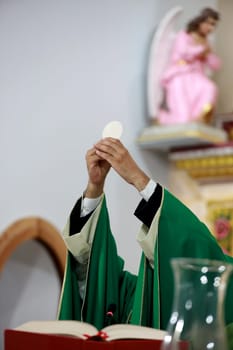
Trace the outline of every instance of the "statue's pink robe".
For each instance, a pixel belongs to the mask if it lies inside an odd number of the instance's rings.
[[[158,119],[161,124],[171,124],[191,122],[197,120],[206,106],[210,105],[214,107],[216,105],[217,93],[217,89],[216,84],[206,75],[206,68],[213,70],[219,69],[220,65],[220,60],[215,54],[211,53],[204,59],[200,59],[200,55],[204,52],[205,49],[203,45],[195,44],[192,36],[184,31],[180,31],[177,35],[174,41],[169,64],[162,77],[162,85],[165,89],[166,103],[168,110],[159,110]]]

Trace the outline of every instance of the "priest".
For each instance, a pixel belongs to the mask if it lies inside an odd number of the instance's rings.
[[[64,238],[67,248],[67,261],[59,307],[58,318],[64,320],[81,320],[93,324],[99,329],[111,323],[130,323],[157,328],[166,329],[172,308],[174,288],[173,275],[170,262],[171,258],[178,257],[207,258],[233,263],[233,258],[225,255],[215,238],[204,224],[184,205],[165,188],[153,180],[139,167],[121,141],[115,138],[107,137],[96,143],[86,154],[86,161],[88,173],[88,183],[85,191],[72,210],[64,231]],[[124,269],[124,261],[117,253],[117,248],[111,230],[104,188],[105,179],[111,167],[127,182],[136,188],[142,198],[134,213],[141,222],[141,227],[137,236],[137,240],[141,247],[142,251],[138,274],[134,275]],[[226,324],[233,322],[233,304],[231,296],[233,295],[233,279],[231,279],[227,292],[226,301],[225,320]]]

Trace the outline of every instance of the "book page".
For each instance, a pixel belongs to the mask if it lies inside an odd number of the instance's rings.
[[[78,321],[67,320],[61,321],[55,320],[53,321],[32,321],[25,323],[20,326],[15,328],[15,330],[22,331],[37,333],[52,334],[75,336],[81,339],[86,339],[89,337],[98,336],[101,340],[101,335],[99,335],[99,331],[92,325],[84,322]],[[119,339],[157,339],[162,340],[167,332],[158,329],[154,329],[149,327],[145,327],[137,325],[125,324],[116,324],[104,328],[100,331],[106,333],[102,339],[108,341]]]
[[[92,325],[84,322],[78,321],[67,320],[61,321],[56,320],[52,321],[32,321],[25,323],[20,326],[15,328],[15,330],[31,332],[36,333],[40,333],[55,334],[75,336],[85,340],[87,338],[83,335],[85,334],[92,336],[94,335],[99,331]]]
[[[116,339],[157,339],[162,340],[166,334],[166,331],[165,331],[158,329],[136,325],[126,324],[116,324],[104,328],[102,331],[106,332],[108,336],[106,339],[108,341]]]

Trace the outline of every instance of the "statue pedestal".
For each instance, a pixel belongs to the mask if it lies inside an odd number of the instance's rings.
[[[211,145],[223,143],[227,141],[228,137],[227,132],[221,129],[201,123],[197,123],[179,124],[166,126],[162,125],[157,125],[148,127],[144,129],[137,139],[137,143],[144,148],[153,149],[159,151],[169,151],[174,148],[187,147],[201,145]]]

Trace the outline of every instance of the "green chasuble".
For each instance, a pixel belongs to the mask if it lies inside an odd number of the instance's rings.
[[[58,319],[71,319],[82,320],[93,324],[100,330],[105,324],[105,315],[110,304],[116,304],[114,323],[132,323],[157,328],[166,329],[172,308],[174,287],[172,271],[170,261],[172,257],[187,257],[213,259],[233,263],[233,258],[225,255],[216,240],[203,223],[185,206],[164,188],[161,204],[149,229],[143,224],[141,230],[145,233],[154,231],[154,270],[148,260],[142,252],[138,276],[133,275],[123,269],[124,262],[117,254],[116,244],[111,231],[105,197],[102,202],[97,216],[94,237],[88,267],[86,282],[86,291],[83,303],[79,294],[76,270],[77,263],[69,251],[68,255],[58,315]],[[233,321],[233,277],[227,291],[225,316],[227,325]]]

